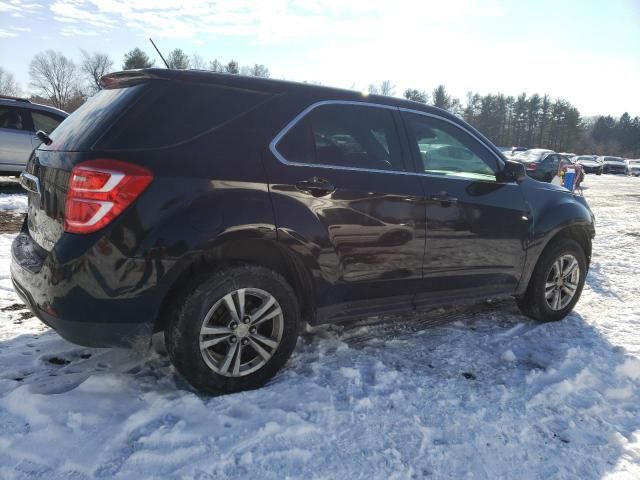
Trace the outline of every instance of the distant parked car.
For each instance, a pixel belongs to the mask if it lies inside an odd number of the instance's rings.
[[[640,159],[631,159],[626,161],[626,171],[627,175],[638,176],[640,176]]]
[[[19,174],[25,167],[32,150],[40,144],[40,140],[36,136],[36,131],[41,130],[50,133],[69,115],[65,112],[55,108],[30,102],[29,100],[10,96],[0,96],[0,174],[11,175]]]
[[[528,175],[538,180],[546,182],[551,182],[561,167],[572,164],[568,159],[551,150],[541,149],[530,149],[515,156],[513,159],[524,164]]]
[[[626,164],[623,158],[619,157],[605,156],[597,158],[602,162],[603,168],[602,173],[620,174],[626,174]]]
[[[597,160],[598,158],[597,156],[589,155],[583,155],[574,157],[575,163],[576,163],[582,166],[585,173],[594,173],[597,175],[601,175],[603,170],[603,164]]]

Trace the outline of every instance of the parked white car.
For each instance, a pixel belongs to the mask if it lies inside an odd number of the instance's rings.
[[[626,165],[626,171],[627,175],[636,176],[640,176],[640,159],[630,159],[625,161]]]

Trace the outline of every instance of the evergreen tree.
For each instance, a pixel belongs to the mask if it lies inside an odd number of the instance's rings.
[[[150,60],[146,53],[137,47],[125,54],[124,58],[124,62],[122,68],[124,70],[136,69],[149,68],[154,65],[154,61]]]
[[[420,91],[416,89],[409,88],[404,91],[403,97],[409,100],[414,101],[422,103],[427,103],[428,98],[428,94],[424,91]]]
[[[239,67],[238,62],[234,61],[236,60],[232,60],[226,65],[225,69],[227,73],[234,74],[239,74]]]
[[[186,69],[190,68],[190,60],[188,55],[184,53],[181,49],[177,48],[170,52],[166,59],[167,60],[168,68],[173,69]]]

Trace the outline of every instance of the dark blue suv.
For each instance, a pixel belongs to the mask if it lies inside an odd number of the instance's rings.
[[[282,367],[294,349],[301,321],[319,324],[500,296],[514,296],[524,314],[541,321],[561,320],[579,299],[590,261],[594,222],[586,201],[563,188],[529,179],[520,163],[507,161],[491,142],[472,127],[443,110],[403,100],[305,84],[206,72],[151,69],[110,74],[102,79],[104,88],[54,130],[31,156],[21,184],[29,191],[28,216],[13,244],[11,273],[16,290],[39,318],[74,343],[103,347],[148,342],[154,332],[164,332],[171,362],[195,387],[210,394],[260,387]]]

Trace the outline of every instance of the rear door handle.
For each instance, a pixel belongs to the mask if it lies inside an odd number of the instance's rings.
[[[335,187],[331,183],[324,179],[316,177],[310,178],[312,179],[300,181],[296,183],[296,188],[301,191],[307,192],[314,196],[324,196],[335,191]]]
[[[442,192],[430,195],[430,200],[437,202],[440,202],[441,206],[445,207],[453,205],[458,202],[458,198],[452,196],[446,192]]]

